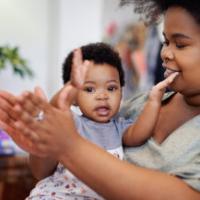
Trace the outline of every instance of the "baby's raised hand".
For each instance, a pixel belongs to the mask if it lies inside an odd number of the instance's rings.
[[[70,81],[64,85],[64,87],[54,95],[50,102],[53,106],[63,110],[69,109],[69,108],[74,102],[76,97],[77,89],[81,89],[85,80],[85,78],[90,62],[86,60],[84,61],[82,60],[82,56],[81,49],[78,49],[74,51],[73,58],[73,62],[70,77]]]
[[[73,58],[73,63],[71,73],[71,84],[76,87],[78,88],[82,88],[83,84],[85,80],[86,72],[87,74],[88,66],[90,65],[90,61],[87,60],[83,61],[81,50],[82,49],[78,49],[74,51]]]
[[[179,74],[179,72],[176,72],[172,74],[165,79],[154,86],[149,94],[149,100],[152,100],[157,101],[161,103],[162,98],[166,90]]]

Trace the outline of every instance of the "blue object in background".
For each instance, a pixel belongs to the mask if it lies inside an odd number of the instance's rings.
[[[26,153],[16,145],[12,139],[10,138],[6,132],[0,129],[0,156],[18,155],[25,155]]]

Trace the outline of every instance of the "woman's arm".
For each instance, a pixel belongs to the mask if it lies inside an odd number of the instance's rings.
[[[77,176],[88,185],[107,199],[120,200],[124,199],[131,200],[169,200],[173,199],[190,200],[188,199],[196,200],[200,200],[200,193],[192,189],[182,181],[172,176],[156,171],[139,167],[120,160],[116,158],[84,139],[79,136],[72,133],[75,137],[70,138],[70,141],[65,150],[59,157],[60,161]]]
[[[34,130],[38,137],[34,144],[40,154],[46,156],[52,156],[52,158],[57,159],[67,168],[84,182],[107,199],[119,200],[123,199],[132,200],[166,200],[177,199],[186,200],[190,199],[195,200],[200,200],[200,193],[192,189],[178,178],[156,171],[139,167],[120,160],[114,157],[95,145],[84,139],[78,134],[74,124],[72,116],[69,110],[64,112],[56,109],[32,95],[30,94],[28,98],[30,106],[32,101],[34,104],[30,110],[35,108],[35,106],[44,111],[45,115],[45,119],[39,122],[32,119],[32,116],[27,116],[22,119],[26,124],[27,126],[26,134],[32,134],[32,130]]]

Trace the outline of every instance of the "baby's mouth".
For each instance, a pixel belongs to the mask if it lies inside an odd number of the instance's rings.
[[[95,109],[95,110],[99,116],[105,116],[109,115],[110,109],[108,106],[100,106],[96,108]]]

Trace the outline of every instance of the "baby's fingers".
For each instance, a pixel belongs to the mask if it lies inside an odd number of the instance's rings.
[[[84,84],[85,78],[88,68],[90,64],[90,61],[87,60],[83,61],[81,49],[76,49],[78,50],[74,51],[73,58],[73,63],[71,73],[71,84],[78,88],[82,88],[83,84]]]
[[[161,91],[165,91],[165,90],[175,79],[179,74],[179,72],[176,72],[172,74],[164,80],[157,84],[156,87],[157,89]]]
[[[179,74],[179,72],[174,72],[176,73],[172,73],[170,76],[165,79],[167,81],[168,85],[172,83]]]
[[[83,63],[82,54],[81,49],[76,49],[73,54],[73,65],[78,66],[82,65]]]

